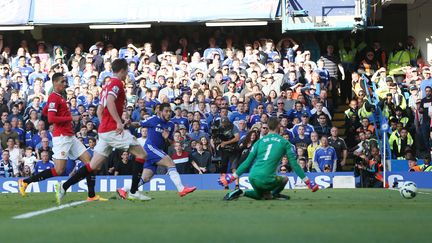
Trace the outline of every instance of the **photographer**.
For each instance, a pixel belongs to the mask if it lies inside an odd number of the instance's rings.
[[[360,175],[360,187],[379,188],[383,188],[383,178],[381,172],[382,168],[379,148],[375,147],[371,147],[371,156],[366,156],[364,153],[359,156],[363,160],[355,164],[355,175]]]
[[[238,143],[240,136],[238,129],[231,123],[227,117],[220,118],[220,123],[216,122],[212,129],[212,139],[214,144],[221,156],[221,164],[220,173],[227,173],[228,163],[235,163],[238,157]]]

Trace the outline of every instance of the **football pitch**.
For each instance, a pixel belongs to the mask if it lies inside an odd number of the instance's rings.
[[[24,219],[13,219],[14,216],[55,207],[54,193],[32,193],[24,199],[19,194],[0,194],[0,243],[17,242],[269,242],[429,242],[430,238],[429,231],[432,220],[432,194],[419,194],[416,198],[409,200],[402,198],[397,191],[378,189],[327,189],[313,193],[308,190],[287,190],[283,193],[291,196],[291,201],[256,201],[246,198],[241,198],[236,201],[221,201],[227,191],[197,191],[183,198],[172,191],[147,193],[155,199],[150,201],[136,202],[115,199],[115,193],[101,193],[106,197],[111,199],[107,202],[91,202]],[[68,193],[63,204],[80,201],[86,197],[86,193]]]

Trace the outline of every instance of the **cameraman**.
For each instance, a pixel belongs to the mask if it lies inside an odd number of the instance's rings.
[[[212,138],[215,145],[221,156],[221,173],[227,173],[228,165],[229,161],[232,165],[238,158],[238,143],[240,136],[238,129],[231,123],[227,117],[222,117],[218,125],[212,129]]]
[[[380,152],[378,147],[373,146],[371,149],[371,154],[368,156],[362,153],[359,157],[363,159],[355,164],[355,175],[360,175],[360,187],[373,188],[383,188],[383,177],[381,172],[382,170],[381,159]]]

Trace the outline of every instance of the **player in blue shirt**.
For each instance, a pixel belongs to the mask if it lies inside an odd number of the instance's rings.
[[[328,145],[328,138],[324,136],[323,136],[320,141],[320,147],[317,148],[314,155],[313,161],[315,170],[318,172],[334,172],[336,171],[337,161],[337,157],[336,152],[334,148]]]
[[[147,159],[142,172],[141,180],[137,181],[137,185],[133,183],[131,187],[136,188],[150,180],[156,172],[157,166],[162,166],[167,167],[170,178],[175,185],[179,193],[182,197],[196,190],[196,187],[186,187],[182,184],[179,173],[177,171],[176,166],[173,161],[163,150],[167,146],[166,142],[173,143],[174,123],[170,121],[172,111],[169,103],[162,103],[159,107],[159,114],[151,117],[141,122],[140,126],[148,128],[148,139],[144,145],[144,149],[147,154]],[[130,189],[121,188],[117,190],[119,196],[125,199],[127,198],[127,194]]]

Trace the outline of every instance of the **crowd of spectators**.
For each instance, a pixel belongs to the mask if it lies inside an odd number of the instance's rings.
[[[52,127],[41,114],[52,88],[51,76],[59,71],[67,77],[68,85],[65,95],[73,117],[73,125],[77,136],[91,153],[97,141],[99,121],[95,113],[102,87],[112,77],[111,62],[117,58],[125,58],[129,64],[129,74],[125,83],[127,103],[122,119],[133,123],[157,114],[157,106],[162,103],[170,103],[173,113],[171,121],[177,125],[173,135],[174,143],[166,145],[166,151],[173,159],[180,173],[209,173],[233,171],[247,155],[255,141],[268,133],[267,119],[272,116],[280,118],[280,133],[295,146],[298,162],[306,172],[330,172],[347,170],[347,160],[354,158],[356,171],[369,177],[373,185],[380,169],[380,154],[376,123],[373,117],[378,107],[389,121],[390,127],[388,140],[393,158],[414,160],[418,157],[428,159],[431,144],[432,90],[431,70],[423,59],[413,37],[408,37],[406,42],[398,42],[393,49],[383,50],[378,40],[372,43],[346,38],[334,43],[296,42],[294,37],[277,40],[261,38],[245,44],[235,43],[231,37],[213,37],[201,42],[183,37],[175,44],[163,39],[157,52],[153,48],[153,42],[136,43],[130,38],[122,47],[100,41],[86,49],[87,43],[82,43],[69,49],[55,44],[42,41],[32,43],[22,40],[18,49],[12,50],[6,43],[7,35],[0,35],[0,134],[1,146],[0,177],[27,176],[53,166],[52,160]],[[130,154],[116,150],[102,174],[118,175],[131,174]],[[337,107],[347,106],[344,127],[346,140],[339,136],[338,128],[332,125]],[[130,129],[142,145],[147,139],[147,128]],[[83,164],[79,161],[69,161],[65,175],[69,175]],[[278,168],[280,173],[292,171],[285,157]]]

